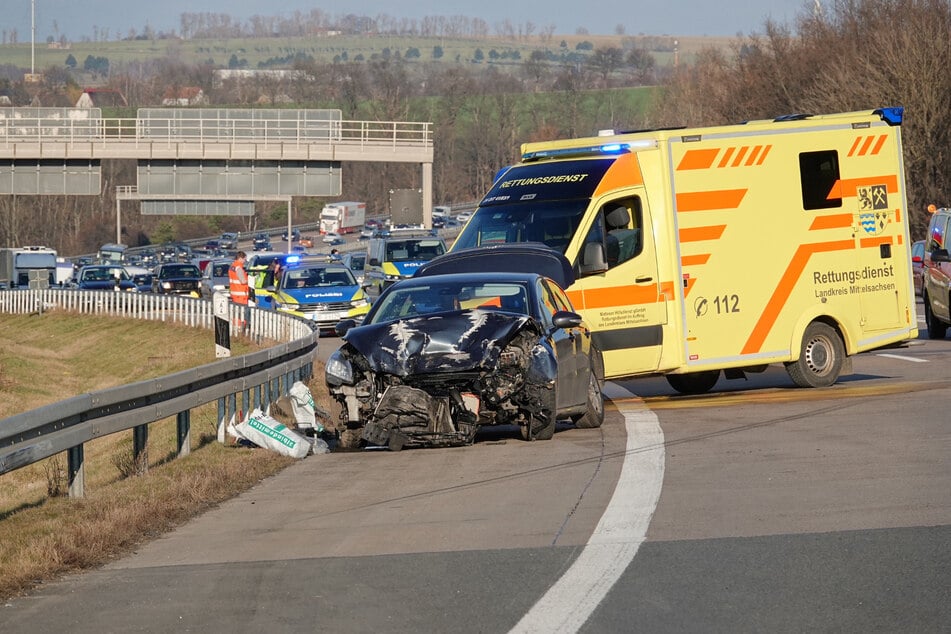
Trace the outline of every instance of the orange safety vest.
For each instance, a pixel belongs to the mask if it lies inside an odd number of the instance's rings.
[[[249,301],[249,288],[247,275],[243,265],[236,260],[232,264],[229,268],[229,285],[230,297],[234,303],[246,305]]]

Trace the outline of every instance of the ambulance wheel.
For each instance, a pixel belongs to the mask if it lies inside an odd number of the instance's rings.
[[[936,318],[933,313],[931,308],[930,297],[926,294],[923,298],[926,325],[928,333],[929,339],[942,339],[945,337],[948,325]]]
[[[717,370],[706,371],[686,374],[671,374],[665,376],[670,386],[679,393],[690,395],[702,394],[710,391],[719,379],[720,372]]]
[[[825,387],[834,384],[839,376],[846,356],[843,342],[835,329],[825,323],[813,322],[806,328],[801,345],[799,360],[785,364],[787,372],[798,387]]]

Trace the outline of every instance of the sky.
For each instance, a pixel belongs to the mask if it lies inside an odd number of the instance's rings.
[[[341,2],[322,0],[282,0],[278,2],[258,0],[163,0],[156,2],[137,0],[4,0],[4,18],[0,28],[8,32],[16,28],[20,43],[30,41],[31,6],[35,6],[37,43],[63,35],[75,40],[92,36],[94,27],[109,29],[113,40],[116,33],[126,34],[133,27],[140,31],[147,24],[157,31],[179,30],[179,15],[185,12],[226,13],[243,21],[254,15],[290,15],[296,10],[307,11],[318,8],[331,15],[351,14],[374,16],[381,14],[416,19],[433,15],[477,17],[485,20],[490,28],[506,19],[514,25],[533,23],[538,30],[554,24],[556,34],[574,34],[582,26],[591,34],[615,34],[617,25],[623,25],[625,33],[632,35],[731,36],[762,32],[766,18],[793,26],[797,15],[814,5],[815,0],[598,0],[590,4],[569,0],[446,0],[397,3],[392,0],[348,0]]]

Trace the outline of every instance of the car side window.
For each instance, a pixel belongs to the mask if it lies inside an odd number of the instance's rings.
[[[553,325],[553,316],[559,309],[556,301],[552,294],[548,285],[542,280],[536,281],[536,289],[539,299],[540,310],[542,321],[548,326]]]
[[[546,279],[546,284],[549,288],[558,311],[559,310],[574,312],[574,309],[563,290],[556,284]]]

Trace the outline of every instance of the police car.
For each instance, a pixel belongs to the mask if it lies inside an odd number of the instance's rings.
[[[369,310],[370,302],[364,290],[357,281],[348,267],[338,262],[316,262],[303,259],[297,263],[288,262],[288,266],[282,270],[276,283],[265,288],[266,294],[257,296],[257,304],[260,308],[283,311],[311,321],[322,331],[331,330],[342,319],[353,319],[359,322]]]

